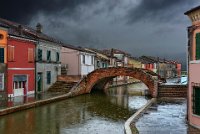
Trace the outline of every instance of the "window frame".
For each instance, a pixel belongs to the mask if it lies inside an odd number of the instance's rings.
[[[51,51],[49,50],[47,50],[47,62],[51,62]]]
[[[59,52],[56,52],[56,62],[59,62],[60,60],[60,56]]]
[[[2,62],[1,61],[0,59],[0,63],[4,63],[5,63],[5,49],[2,47],[0,47],[1,50],[2,48],[3,52],[3,57]],[[1,56],[0,58],[1,60]]]
[[[40,63],[42,61],[43,51],[42,49],[38,48],[37,54],[37,58]]]
[[[2,78],[1,82],[2,80],[2,88],[0,88],[0,91],[4,91],[5,90],[4,79],[4,74],[2,73],[0,73],[0,75]]]
[[[82,63],[85,64],[85,55],[83,53],[82,57],[83,59],[82,58]]]
[[[193,86],[192,90],[193,88],[193,97],[192,102],[193,106],[192,104],[192,110],[194,115],[200,116],[200,87],[198,86]],[[199,90],[198,93],[199,93],[197,97],[196,91],[197,93],[197,91],[195,90]],[[198,111],[197,109],[198,107]],[[197,104],[199,105],[196,105]]]
[[[51,71],[47,71],[47,84],[51,84]]]
[[[200,60],[200,33],[196,33],[196,42],[195,46],[196,44],[195,56],[195,60]]]
[[[8,61],[10,62],[14,62],[15,60],[15,46],[11,45],[8,45]],[[11,52],[12,52],[12,53],[11,54]]]
[[[32,48],[28,48],[28,62],[33,63],[34,61],[34,49]]]

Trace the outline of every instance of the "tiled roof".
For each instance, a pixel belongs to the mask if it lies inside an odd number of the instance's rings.
[[[184,14],[187,15],[192,12],[196,10],[200,9],[200,6],[196,6],[198,7],[195,7],[185,12]]]
[[[96,53],[83,49],[85,48],[73,46],[69,44],[62,44],[63,47],[76,50],[83,52],[85,52],[94,54]]]
[[[39,33],[35,30],[25,25],[24,25],[14,22],[0,18],[0,24],[4,25],[8,27],[8,32],[11,36],[12,35],[28,38],[38,40],[36,39],[41,39],[47,41],[54,42],[52,43],[62,44],[62,42],[58,40],[43,33]],[[21,28],[21,32],[19,28],[19,26]]]

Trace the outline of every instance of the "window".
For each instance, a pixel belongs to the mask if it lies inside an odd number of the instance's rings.
[[[8,45],[8,61],[14,61],[14,51],[15,47],[10,45]]]
[[[28,62],[34,62],[34,53],[33,48],[28,48]]]
[[[56,52],[56,61],[59,62],[60,58],[59,52]]]
[[[82,62],[84,65],[85,63],[85,55],[82,55],[82,59],[83,57]]]
[[[0,91],[3,91],[4,89],[4,74],[0,74]]]
[[[42,61],[42,49],[38,49],[38,61]]]
[[[47,71],[47,84],[51,84],[51,71]]]
[[[51,51],[47,50],[47,62],[51,62]]]
[[[200,33],[197,33],[196,36],[196,60],[200,60]]]
[[[24,88],[23,85],[24,82],[22,81],[14,81],[14,89],[19,89]]]
[[[2,34],[0,34],[0,39],[1,41],[4,37],[4,35]]]
[[[0,63],[4,63],[4,48],[0,48]]]
[[[193,87],[193,113],[197,115],[200,115],[200,87]]]
[[[94,59],[92,55],[91,57],[91,63],[93,66],[94,63]]]

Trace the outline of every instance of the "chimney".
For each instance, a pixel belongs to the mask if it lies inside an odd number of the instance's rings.
[[[36,26],[36,29],[37,33],[42,33],[42,26],[39,22]]]
[[[20,35],[22,35],[23,31],[23,29],[22,25],[18,25],[18,29],[17,27],[19,34]]]
[[[160,62],[160,60],[158,56],[157,58],[157,62]]]

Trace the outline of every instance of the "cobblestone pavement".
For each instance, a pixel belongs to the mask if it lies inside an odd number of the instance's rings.
[[[187,125],[186,118],[186,100],[178,100],[171,102],[167,101],[161,102],[161,101],[149,108],[143,115],[144,116],[140,117],[136,123],[136,126],[140,134],[200,134],[200,130],[199,130]]]
[[[57,92],[59,93],[43,92],[45,93],[40,93],[35,95],[35,94],[24,96],[20,96],[16,97],[8,98],[8,100],[2,101],[0,103],[0,109],[2,109],[15,106],[21,105],[32,102],[39,100],[42,100],[57,96],[62,94],[64,93],[61,93]]]

